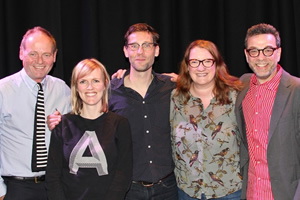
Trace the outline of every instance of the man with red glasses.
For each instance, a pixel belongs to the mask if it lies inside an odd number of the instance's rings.
[[[292,76],[288,73],[278,64],[281,56],[281,43],[279,33],[272,25],[266,24],[257,24],[248,29],[245,41],[245,55],[248,63],[254,74],[245,74],[240,79],[245,83],[245,87],[240,93],[236,101],[236,113],[242,139],[241,146],[241,165],[243,176],[243,182],[242,199],[260,199],[264,200],[273,199],[300,199],[300,124],[300,79]]]

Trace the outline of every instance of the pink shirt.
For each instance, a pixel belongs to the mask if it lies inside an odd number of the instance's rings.
[[[282,73],[282,69],[279,65],[277,68],[278,74],[269,81],[263,84],[259,84],[255,75],[252,76],[250,82],[250,87],[242,103],[245,121],[246,123],[246,132],[250,159],[249,166],[248,176],[247,197],[248,200],[269,200],[274,199],[272,193],[268,167],[267,154],[268,137],[269,133],[269,128],[273,105],[280,80]]]

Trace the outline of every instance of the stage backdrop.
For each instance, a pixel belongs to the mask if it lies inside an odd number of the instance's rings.
[[[37,26],[42,26],[51,32],[56,38],[59,50],[56,64],[51,74],[63,79],[69,84],[72,70],[76,63],[85,58],[93,57],[101,61],[111,74],[120,68],[128,68],[129,65],[123,54],[123,37],[128,27],[134,23],[143,22],[147,23],[154,27],[160,34],[160,55],[154,66],[155,72],[178,72],[179,63],[188,44],[194,40],[199,39],[211,40],[219,47],[231,74],[238,76],[250,71],[246,63],[243,51],[246,31],[252,25],[263,22],[272,24],[279,30],[282,38],[282,57],[280,63],[289,73],[300,77],[300,0],[295,0],[21,0],[0,0],[0,79],[20,70],[22,66],[18,56],[19,52],[19,45],[23,35],[28,29]]]

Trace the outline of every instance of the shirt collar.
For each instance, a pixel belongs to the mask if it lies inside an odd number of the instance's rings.
[[[278,85],[283,71],[282,67],[278,64],[277,67],[277,72],[275,76],[270,80],[262,84],[258,84],[258,82],[257,78],[255,74],[252,75],[250,83],[257,86],[261,87],[265,87],[272,90],[276,90],[276,89]]]
[[[189,90],[188,94],[190,97],[191,98],[187,101],[193,103],[193,102],[197,102],[197,101],[202,103],[202,102],[201,98],[193,96]],[[217,102],[216,97],[214,97],[210,100],[210,104],[213,104]]]
[[[27,86],[34,91],[38,91],[39,87],[37,86],[37,82],[31,79],[26,72],[24,68],[23,68],[20,73],[22,78]],[[41,83],[43,87],[44,88],[45,88],[46,82],[46,78],[44,78]]]
[[[124,86],[124,79],[128,74],[129,76],[130,70],[127,70],[122,78],[122,80],[121,78],[119,82],[118,80],[118,82],[115,87],[116,88],[120,88],[123,84]],[[164,81],[163,79],[158,76],[157,75],[154,71],[153,69],[152,71],[153,77],[153,81],[157,82],[155,81],[157,80]]]

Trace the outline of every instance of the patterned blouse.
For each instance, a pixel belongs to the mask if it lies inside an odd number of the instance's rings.
[[[234,110],[237,93],[236,91],[231,91],[229,97],[233,102],[230,104],[221,105],[214,97],[211,101],[209,106],[204,111],[201,99],[194,97],[190,94],[190,98],[186,105],[179,98],[174,96],[175,90],[173,90],[171,96],[170,114],[171,132],[171,138],[173,154],[173,158],[175,163],[175,173],[178,187],[190,196],[194,198],[201,198],[201,194],[204,193],[207,199],[212,198],[219,198],[235,192],[241,189],[242,179],[240,172],[240,162],[239,147],[240,141],[237,136],[239,135]]]

